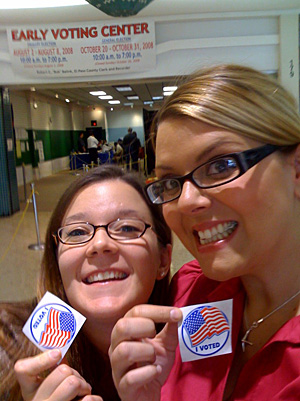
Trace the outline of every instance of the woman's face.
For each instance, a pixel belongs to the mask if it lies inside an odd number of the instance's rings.
[[[295,202],[293,182],[293,164],[290,157],[276,151],[264,159],[236,180],[218,187],[207,189],[199,189],[190,180],[184,183],[181,196],[177,199],[163,205],[163,212],[167,223],[198,261],[205,275],[211,278],[222,281],[232,277],[248,274],[260,274],[262,265],[269,263],[281,263],[284,267],[284,258],[294,252],[296,225],[293,209],[293,202]],[[185,175],[200,165],[215,157],[229,153],[242,151],[260,146],[264,144],[231,132],[190,119],[167,119],[160,124],[158,129],[156,151],[156,176],[160,178]],[[228,232],[205,244],[201,244],[199,237],[206,239],[224,231]],[[233,221],[235,228],[232,232],[228,228]]]
[[[109,322],[113,323],[122,316],[134,305],[147,302],[156,280],[162,278],[160,272],[168,273],[169,265],[169,250],[163,249],[158,245],[157,236],[149,227],[141,238],[125,241],[117,241],[110,238],[104,229],[100,228],[96,232],[94,238],[87,243],[79,245],[65,245],[60,243],[58,249],[58,263],[65,291],[70,304],[88,318],[97,318],[104,322]],[[62,225],[78,222],[88,222],[94,225],[103,225],[120,218],[138,218],[149,224],[153,224],[151,214],[145,202],[137,191],[129,185],[119,180],[108,180],[103,182],[91,184],[83,189],[75,196],[64,217]]]

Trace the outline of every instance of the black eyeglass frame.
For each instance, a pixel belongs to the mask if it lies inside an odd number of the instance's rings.
[[[54,239],[57,246],[59,241],[63,244],[68,245],[79,245],[84,244],[92,240],[94,237],[98,228],[105,228],[105,230],[108,236],[112,239],[118,241],[128,241],[132,240],[137,239],[143,236],[148,228],[149,228],[153,229],[152,225],[147,223],[142,220],[138,219],[128,219],[129,220],[134,220],[142,222],[144,225],[144,229],[141,234],[140,233],[137,237],[125,239],[121,239],[112,237],[108,230],[108,227],[113,223],[124,220],[126,221],[127,219],[118,219],[110,222],[104,225],[94,225],[88,222],[77,222],[71,223],[59,228],[55,233],[51,233]],[[94,231],[91,237],[87,240],[80,242],[76,243],[72,243],[66,242],[61,239],[60,234],[59,234],[62,229],[69,226],[75,224],[87,224],[92,227]]]
[[[216,157],[198,166],[189,173],[183,176],[176,176],[155,181],[150,183],[146,185],[144,189],[148,198],[150,202],[154,204],[159,205],[171,202],[179,198],[182,192],[182,188],[185,181],[189,180],[190,181],[199,188],[206,189],[212,188],[224,185],[235,180],[244,174],[250,169],[266,157],[276,151],[285,148],[290,147],[289,145],[285,146],[281,145],[266,144],[266,145],[261,146],[243,151],[226,154]],[[239,167],[240,171],[238,175],[223,182],[211,185],[202,185],[197,182],[196,181],[193,176],[194,172],[200,168],[219,159],[225,158],[226,157],[232,157],[237,163]],[[173,198],[165,201],[160,202],[152,201],[151,196],[149,192],[149,188],[159,182],[169,181],[167,180],[175,180],[179,182],[179,186],[180,190],[179,194]]]

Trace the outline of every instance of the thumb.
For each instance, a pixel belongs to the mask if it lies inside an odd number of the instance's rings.
[[[174,352],[177,346],[178,342],[178,323],[181,322],[182,318],[182,313],[180,309],[176,308],[177,309],[172,309],[170,313],[170,317],[172,318],[172,321],[167,323],[166,324],[163,329],[158,335],[159,339],[164,343],[166,350],[173,352]]]

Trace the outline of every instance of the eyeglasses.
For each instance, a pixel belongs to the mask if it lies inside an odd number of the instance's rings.
[[[127,241],[139,238],[144,235],[144,234],[148,228],[152,228],[150,224],[148,224],[141,220],[137,219],[125,218],[127,219],[118,219],[105,225],[96,225],[86,222],[78,222],[72,223],[60,228],[53,235],[57,244],[57,238],[62,244],[73,245],[83,244],[90,241],[94,236],[97,229],[104,228],[109,237],[115,240]]]
[[[189,173],[183,176],[177,176],[156,181],[149,184],[144,188],[151,202],[155,204],[162,204],[170,202],[180,197],[185,180],[189,180],[200,188],[212,188],[220,186],[230,182],[243,175],[248,170],[272,153],[285,147],[271,144],[267,144],[259,147],[241,152],[232,153],[217,157],[197,167]]]

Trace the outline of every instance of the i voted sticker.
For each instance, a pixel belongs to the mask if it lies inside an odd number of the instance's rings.
[[[49,349],[58,348],[60,349],[63,357],[71,345],[86,319],[86,318],[59,298],[47,291],[46,293],[34,310],[25,324],[23,328],[23,332],[40,350],[44,351]]]
[[[227,354],[232,352],[231,338],[232,324],[232,311],[233,299],[223,301],[189,306],[181,308],[183,315],[183,320],[179,323],[178,328],[179,343],[181,356],[183,362],[206,358],[219,355]]]

